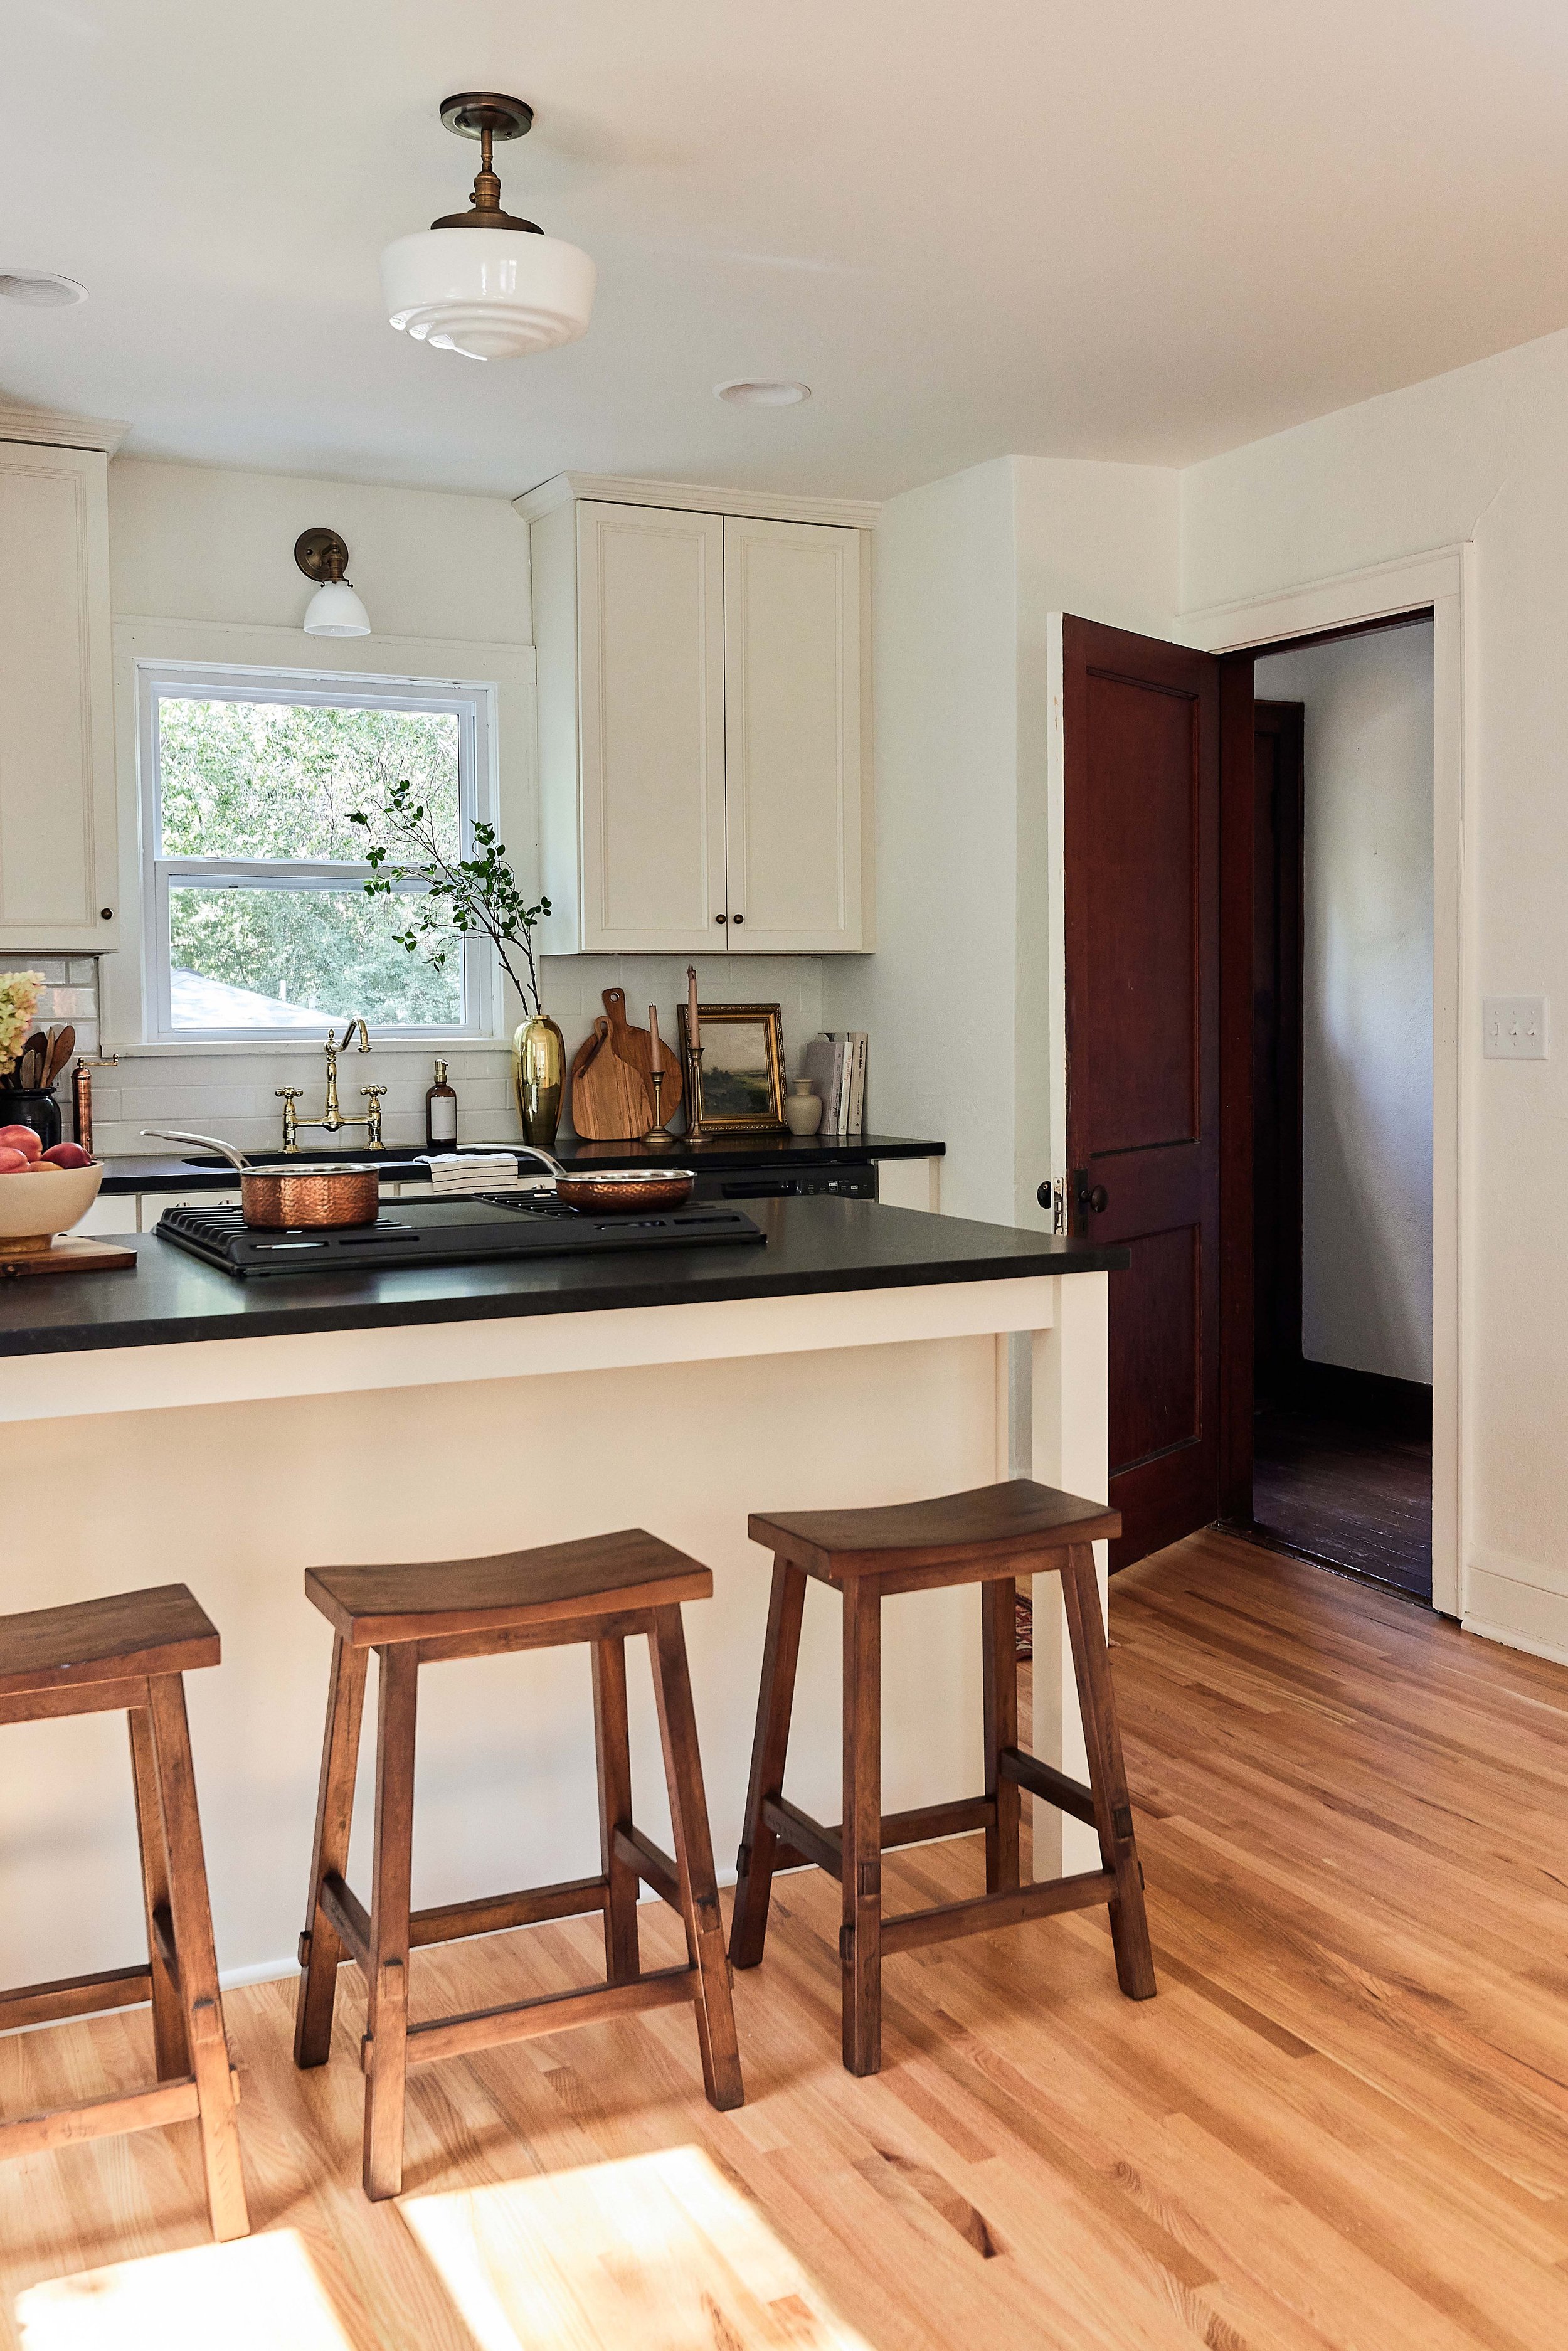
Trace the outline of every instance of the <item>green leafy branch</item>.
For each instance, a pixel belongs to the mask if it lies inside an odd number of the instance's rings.
[[[423,942],[454,929],[461,935],[481,935],[492,941],[528,1016],[542,1010],[532,932],[539,920],[552,912],[548,896],[529,905],[492,826],[476,820],[474,825],[475,855],[466,859],[444,855],[433,813],[414,797],[413,782],[406,778],[387,788],[386,814],[389,827],[402,841],[396,853],[380,846],[370,847],[365,859],[373,871],[362,885],[368,897],[392,897],[399,885],[414,879],[425,884],[405,932],[392,934],[396,944],[442,970],[447,949],[423,952]],[[362,810],[350,812],[349,822],[371,831],[373,820]]]

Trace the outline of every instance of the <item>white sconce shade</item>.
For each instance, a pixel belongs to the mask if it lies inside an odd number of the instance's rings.
[[[478,228],[440,228],[396,239],[382,255],[382,276],[390,324],[415,339],[483,361],[525,356],[574,340],[587,331],[595,291],[596,269],[591,256],[570,243],[537,233],[502,233]]]
[[[371,632],[367,610],[352,587],[346,580],[328,580],[318,590],[308,604],[303,623],[304,632],[320,637],[341,638],[366,636]]]

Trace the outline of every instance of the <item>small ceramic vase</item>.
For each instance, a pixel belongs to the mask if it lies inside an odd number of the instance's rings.
[[[557,1024],[542,1012],[517,1027],[512,1046],[513,1083],[524,1140],[547,1151],[554,1146],[561,1113],[565,1069],[564,1038]]]
[[[817,1134],[823,1113],[823,1105],[820,1097],[813,1092],[809,1080],[802,1078],[792,1081],[790,1092],[783,1104],[784,1121],[792,1135],[807,1137]]]

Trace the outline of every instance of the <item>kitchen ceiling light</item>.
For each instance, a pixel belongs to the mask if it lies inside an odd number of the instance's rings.
[[[761,380],[739,380],[715,386],[716,397],[737,405],[769,408],[785,407],[800,403],[811,397],[810,387],[801,382]]]
[[[0,269],[0,298],[26,307],[57,308],[75,305],[88,299],[87,288],[78,282],[56,274],[27,270]]]
[[[391,325],[416,339],[482,361],[527,355],[574,340],[587,331],[595,288],[596,265],[580,248],[542,234],[535,224],[506,214],[500,207],[500,183],[492,167],[492,141],[521,137],[532,127],[532,109],[522,100],[493,93],[467,91],[444,100],[441,119],[454,133],[481,141],[481,164],[468,213],[442,216],[427,231],[402,237],[386,247],[381,260],[382,285]]]
[[[364,605],[344,575],[348,558],[347,545],[339,534],[326,528],[317,528],[303,533],[296,542],[294,553],[298,567],[311,580],[321,583],[308,606],[303,623],[304,632],[333,639],[370,635],[371,624]]]

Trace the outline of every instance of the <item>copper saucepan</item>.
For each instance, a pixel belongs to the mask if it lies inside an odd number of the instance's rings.
[[[240,1175],[242,1217],[246,1226],[268,1230],[362,1226],[375,1223],[379,1216],[379,1170],[373,1165],[344,1163],[264,1168],[254,1167],[243,1153],[219,1138],[172,1130],[141,1130],[142,1136],[199,1145],[221,1155]]]
[[[544,1163],[555,1176],[556,1196],[567,1207],[601,1213],[643,1210],[681,1206],[690,1197],[695,1179],[692,1170],[650,1165],[570,1170],[547,1152],[533,1144],[517,1146]]]

